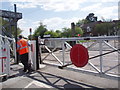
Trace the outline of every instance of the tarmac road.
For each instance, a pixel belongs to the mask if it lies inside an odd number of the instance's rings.
[[[52,66],[48,65],[41,69],[40,69],[37,71],[30,74],[26,74],[22,72],[22,66],[21,65],[17,65],[12,67],[16,67],[17,66],[18,71],[15,71],[14,69],[15,77],[8,78],[8,80],[3,82],[2,83],[2,88],[4,88],[3,90],[7,88],[18,88],[16,89],[21,88],[49,88],[60,89],[77,88],[94,88],[96,90],[96,89],[100,90],[98,89],[113,88],[117,88],[119,87],[118,82],[118,80],[116,80],[104,78],[99,77],[92,75],[85,74],[77,72],[67,70],[63,69],[62,70],[57,67]]]

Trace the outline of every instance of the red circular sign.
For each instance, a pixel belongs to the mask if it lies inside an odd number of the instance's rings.
[[[87,47],[86,49],[83,45],[79,44],[74,45],[71,49],[70,54],[70,56],[71,60],[73,64],[77,67],[84,67],[88,62],[89,57]]]

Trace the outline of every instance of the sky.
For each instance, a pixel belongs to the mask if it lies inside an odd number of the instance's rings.
[[[110,19],[114,20],[118,20],[118,3],[120,0],[0,0],[0,9],[4,10],[13,11],[14,11],[14,4],[16,4],[17,8],[17,12],[23,13],[22,14],[22,20],[21,18],[18,22],[18,27],[23,30],[22,35],[27,36],[30,34],[29,29],[32,28],[32,33],[34,33],[34,32],[40,24],[41,21],[44,25],[46,25],[48,30],[63,30],[61,29],[65,27],[68,28],[72,27],[70,26],[72,22],[78,22],[78,20],[81,20],[86,18],[86,16],[90,13],[94,13],[96,17],[97,15],[98,20],[102,20],[102,18],[106,19],[106,20]]]

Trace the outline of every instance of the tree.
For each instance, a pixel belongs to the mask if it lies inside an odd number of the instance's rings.
[[[11,26],[11,29],[9,26],[9,21],[6,19],[0,18],[0,25],[2,28],[2,33],[7,36],[10,36],[15,37],[16,35],[15,36],[16,32],[15,34],[16,30],[15,32],[15,26]],[[22,31],[18,26],[17,31],[17,36],[22,33],[23,29]]]
[[[84,19],[80,20],[78,20],[77,24],[76,22],[76,26],[81,27],[83,25],[88,23],[88,20]]]
[[[17,30],[17,36],[21,34],[23,30],[21,30],[18,26]],[[16,27],[12,27],[12,34],[15,38],[16,34],[15,32],[16,32],[14,29]]]
[[[61,34],[62,37],[72,37],[72,30],[69,28],[63,28],[63,32]],[[81,28],[76,26],[75,27],[75,33],[74,37],[78,35],[79,33],[82,37],[83,33],[83,32]]]
[[[55,38],[59,37],[59,34],[58,33],[51,30],[52,31],[47,31],[43,34],[48,35],[50,35],[50,37]]]
[[[83,34],[83,30],[79,27],[76,26],[75,28],[76,36],[78,36],[78,34],[82,36]]]
[[[48,31],[46,27],[46,25],[43,25],[40,21],[40,26],[36,29],[33,35],[35,38],[35,36],[39,36],[43,37],[45,32]]]
[[[112,23],[105,22],[105,23],[98,24],[96,25],[94,30],[92,32],[93,34],[106,35],[113,35],[113,27]]]
[[[66,38],[71,37],[72,37],[72,33],[70,28],[65,28],[61,29],[63,30],[61,34],[62,37],[68,37]]]
[[[86,18],[87,21],[88,19],[88,23],[92,22],[96,22],[97,21],[97,17],[94,16],[94,13],[89,13],[89,14]]]
[[[61,37],[61,33],[63,33],[59,30],[54,31],[58,34],[58,37]]]

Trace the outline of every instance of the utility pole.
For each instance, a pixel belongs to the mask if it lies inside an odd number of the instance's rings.
[[[16,11],[17,13],[16,4],[14,4],[14,8],[15,18],[14,22],[15,20],[14,25],[15,23],[14,27],[15,25],[14,31],[15,29],[15,37],[16,45],[16,49],[17,51],[17,15]],[[16,64],[18,64],[19,63],[18,58],[18,53],[16,52]]]

